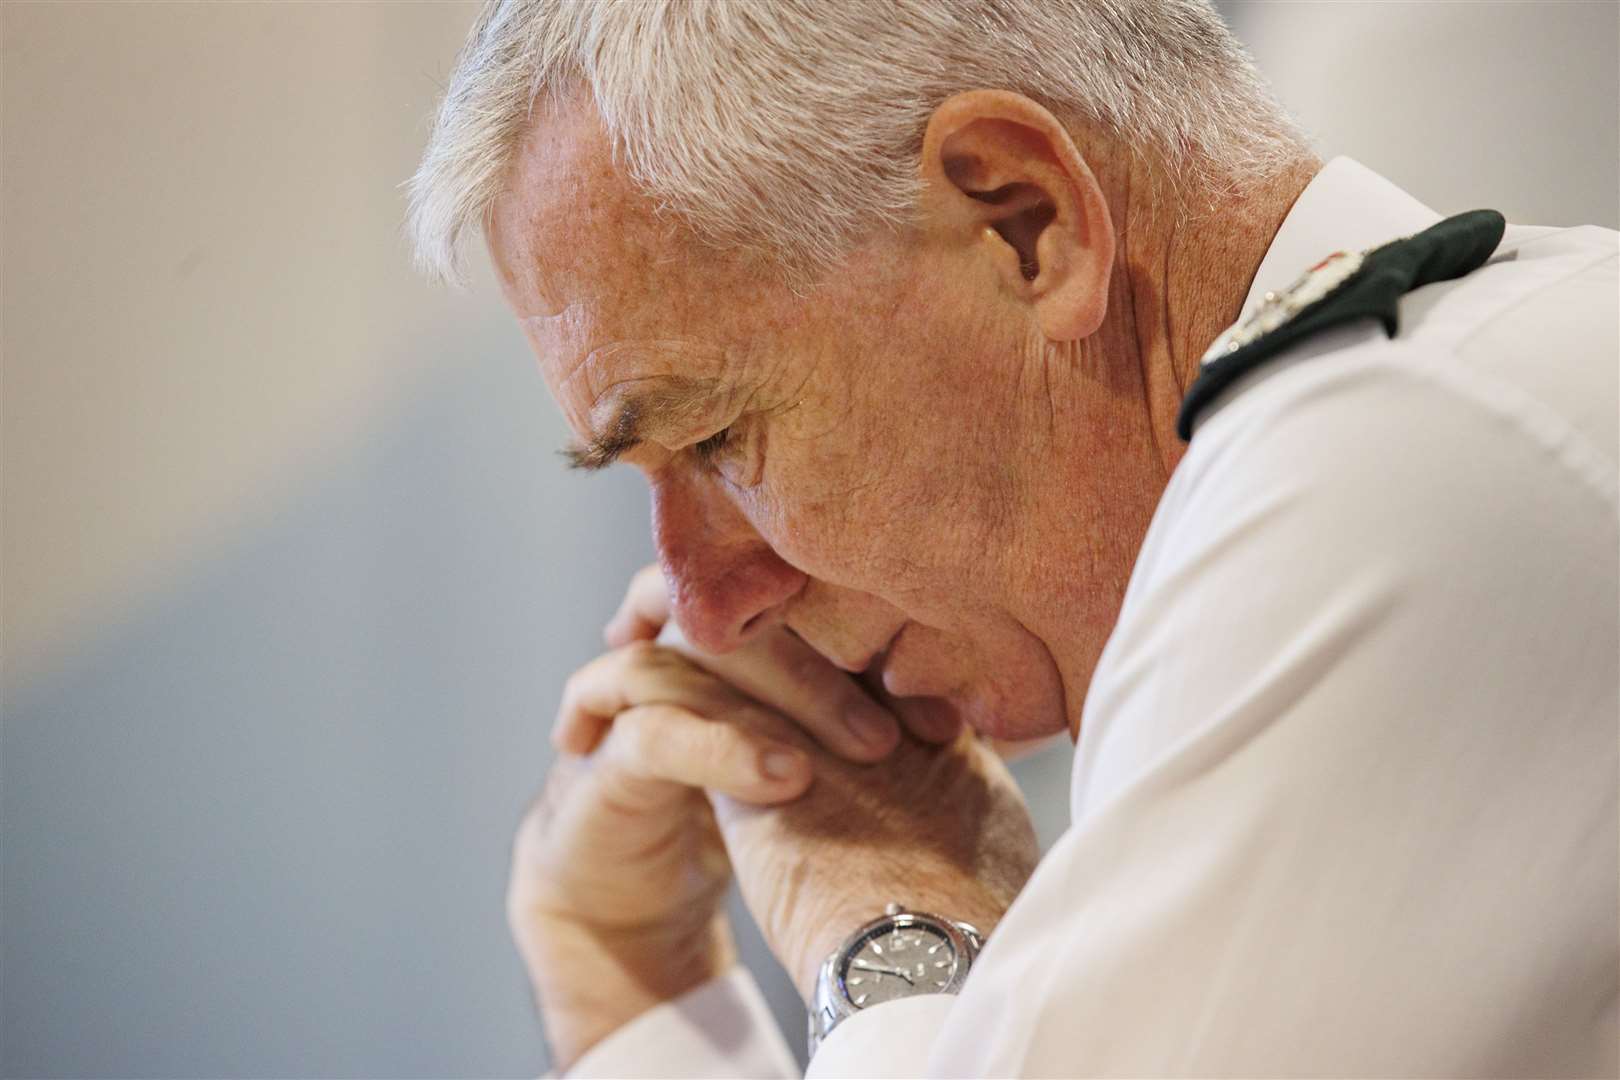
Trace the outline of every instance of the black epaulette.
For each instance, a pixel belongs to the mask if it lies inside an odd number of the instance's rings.
[[[1505,230],[1505,217],[1495,210],[1475,210],[1450,217],[1421,232],[1362,253],[1336,252],[1311,268],[1285,291],[1267,294],[1255,311],[1221,335],[1204,355],[1200,371],[1182,403],[1177,423],[1177,435],[1188,442],[1198,414],[1235,380],[1304,338],[1361,317],[1377,317],[1390,338],[1397,334],[1398,299],[1407,292],[1431,283],[1459,278],[1482,266],[1499,245]]]

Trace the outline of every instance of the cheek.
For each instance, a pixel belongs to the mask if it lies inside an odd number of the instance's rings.
[[[1013,495],[999,452],[1009,433],[1005,381],[987,377],[983,326],[966,336],[962,314],[931,310],[932,301],[914,297],[897,307],[893,295],[876,290],[842,297],[771,343],[778,355],[796,357],[785,369],[781,401],[804,403],[769,420],[761,483],[755,491],[751,518],[783,558],[815,578],[889,599],[930,590],[969,588],[986,569],[986,554],[1007,544],[1002,531]],[[838,319],[830,324],[826,313],[835,307]]]
[[[812,443],[778,440],[775,453],[766,455],[761,483],[746,495],[746,512],[755,527],[784,560],[809,575],[833,585],[886,597],[905,594],[933,583],[939,565],[948,562],[949,530],[933,518],[928,474],[887,446],[851,453],[829,438]]]

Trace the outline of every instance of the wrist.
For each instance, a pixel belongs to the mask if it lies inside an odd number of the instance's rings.
[[[786,966],[807,1008],[813,1007],[820,970],[825,962],[857,928],[882,913],[884,907],[880,904],[869,909],[865,907],[845,908],[833,915],[816,921],[814,931],[804,938],[799,951]]]
[[[698,928],[616,928],[559,920],[537,930],[523,948],[556,1072],[563,1073],[595,1045],[654,1006],[675,999],[726,972],[736,961],[736,951],[726,916],[721,912]]]

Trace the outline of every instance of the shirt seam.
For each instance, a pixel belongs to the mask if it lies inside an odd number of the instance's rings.
[[[1462,335],[1452,340],[1448,347],[1448,353],[1454,354],[1498,322],[1524,305],[1540,297],[1542,293],[1555,287],[1606,262],[1620,259],[1620,253],[1605,252],[1586,263],[1582,264],[1557,277],[1548,280],[1522,294],[1492,313],[1482,322],[1477,324]],[[1516,256],[1521,247],[1513,249]]]
[[[1560,412],[1522,386],[1497,376],[1470,370],[1449,351],[1439,362],[1401,362],[1392,356],[1364,357],[1359,365],[1424,381],[1480,413],[1506,423],[1522,441],[1549,459],[1562,472],[1606,506],[1610,516],[1620,523],[1620,467]],[[1408,343],[1406,350],[1421,351]]]

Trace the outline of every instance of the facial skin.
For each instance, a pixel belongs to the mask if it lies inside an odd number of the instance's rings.
[[[784,624],[832,661],[881,685],[913,721],[948,730],[959,718],[984,734],[1012,740],[1077,729],[1086,686],[1116,616],[1136,551],[1179,450],[1170,427],[1199,352],[1233,318],[1276,225],[1309,175],[1200,239],[1245,269],[1212,272],[1207,259],[1155,227],[1151,201],[1107,194],[1152,189],[1101,150],[1082,158],[1069,134],[1041,107],[1020,96],[986,90],[951,98],[933,116],[918,165],[926,186],[915,230],[871,236],[809,295],[797,295],[747,258],[703,245],[655,210],[614,166],[609,143],[589,105],[578,99],[541,118],[524,143],[485,232],[505,297],[526,331],[544,377],[591,465],[610,455],[641,470],[650,484],[654,536],[680,627],[698,647],[724,653],[771,624]],[[671,399],[641,408],[641,441],[623,448],[625,400],[649,393]]]

